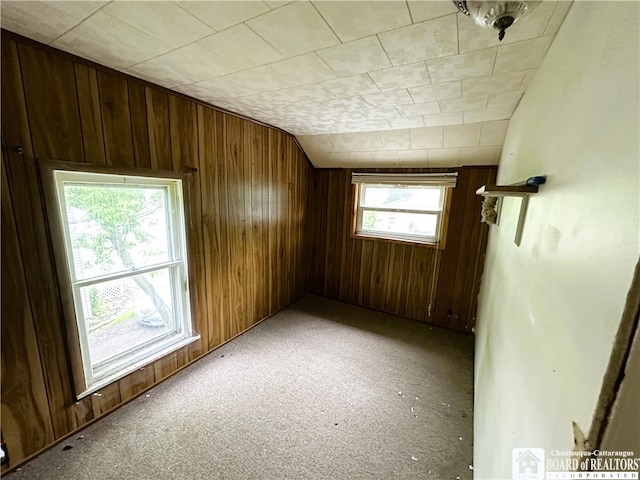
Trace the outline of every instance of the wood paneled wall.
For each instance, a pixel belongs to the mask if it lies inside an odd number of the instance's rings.
[[[2,398],[2,441],[6,442],[12,466],[128,400],[200,356],[302,296],[307,291],[308,251],[304,239],[307,221],[307,201],[312,169],[292,137],[283,132],[233,116],[169,91],[3,32],[2,45]],[[75,403],[54,263],[39,182],[36,158],[41,158],[158,170],[191,171],[191,223],[188,227],[190,267],[193,273],[192,310],[202,340],[184,348]]]
[[[312,270],[310,285],[311,292],[359,305],[467,332],[474,326],[478,294],[489,226],[480,222],[481,198],[474,193],[483,184],[495,182],[496,167],[466,167],[458,169],[371,170],[361,169],[357,171],[403,172],[431,172],[458,171],[457,185],[453,191],[445,249],[352,237],[352,213],[354,202],[354,188],[351,184],[351,170],[316,170],[311,191],[310,216],[314,219],[311,248]]]

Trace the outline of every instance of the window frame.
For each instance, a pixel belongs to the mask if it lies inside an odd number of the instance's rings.
[[[400,178],[396,181],[380,183],[373,180],[369,182],[363,181],[353,182],[353,205],[351,234],[352,238],[367,239],[442,249],[446,248],[446,242],[453,186],[442,184],[422,184],[414,182],[404,182]],[[379,185],[409,187],[423,186],[440,188],[442,192],[440,210],[423,209],[402,209],[366,207],[361,206],[362,189],[372,185]],[[370,231],[362,230],[362,224],[363,212],[368,211],[393,211],[401,213],[420,213],[437,215],[436,237],[430,237],[418,235],[389,233],[381,231]]]
[[[194,303],[194,276],[189,254],[189,234],[190,174],[133,168],[129,169],[40,159],[39,167],[57,276],[62,302],[62,308],[75,396],[78,400],[175,351],[200,339],[193,313]],[[169,188],[169,215],[171,224],[167,224],[171,255],[167,262],[157,263],[137,269],[119,271],[95,278],[80,280],[79,285],[72,269],[74,263],[69,259],[71,246],[62,222],[66,221],[66,213],[63,209],[64,203],[59,199],[56,171],[62,179],[77,176],[95,175],[95,179],[108,180],[118,176],[139,179],[141,184],[154,185],[176,185]],[[81,303],[76,294],[81,286],[130,277],[153,271],[165,271],[176,277],[171,283],[172,306],[178,324],[172,331],[154,341],[139,345],[120,355],[119,361],[114,358],[105,360],[106,368],[96,376],[92,370],[87,342],[89,337],[83,333]]]

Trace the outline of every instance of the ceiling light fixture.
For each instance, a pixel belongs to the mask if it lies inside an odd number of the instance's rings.
[[[504,37],[505,30],[539,5],[542,1],[501,1],[453,0],[453,2],[461,12],[473,19],[477,25],[487,28],[493,28],[499,31],[498,37],[501,42]]]

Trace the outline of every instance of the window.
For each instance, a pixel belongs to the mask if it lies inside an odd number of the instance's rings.
[[[59,170],[52,171],[71,293],[73,300],[86,394],[194,340],[190,313],[182,180],[174,178],[161,178]]]
[[[416,174],[395,175],[354,173],[351,181],[357,186],[356,199],[355,232],[356,236],[363,236],[416,243],[433,244],[439,245],[443,239],[444,225],[446,218],[446,210],[449,189],[455,186],[456,174]]]

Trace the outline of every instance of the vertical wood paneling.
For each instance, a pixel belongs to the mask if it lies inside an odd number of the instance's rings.
[[[155,381],[157,382],[164,379],[177,370],[177,356],[175,352],[170,354],[157,361],[153,363]]]
[[[71,61],[62,59],[41,50],[23,45],[19,45],[20,62],[34,148],[38,155],[48,158],[82,162],[85,158],[83,147],[79,109],[77,99],[74,66]]]
[[[243,224],[244,230],[245,266],[241,269],[244,273],[243,303],[245,310],[243,317],[242,330],[251,326],[256,319],[256,313],[258,301],[255,287],[256,283],[255,276],[257,266],[255,253],[254,206],[252,200],[252,195],[258,194],[254,181],[252,164],[257,160],[252,155],[252,129],[250,124],[243,122],[242,142],[242,169],[244,176],[244,180],[242,184],[243,204],[244,205],[245,217]]]
[[[144,86],[134,81],[128,81],[127,86],[131,121],[132,139],[135,166],[141,168],[151,168],[151,164],[149,134],[149,129],[147,119],[147,104]]]
[[[141,368],[123,378],[118,381],[121,399],[126,400],[130,399],[154,384],[155,380],[155,372],[153,364],[142,368]]]
[[[106,152],[107,164],[111,166],[122,167],[134,167],[135,163],[129,104],[129,96],[127,82],[123,77],[100,70],[98,74],[98,80],[100,92],[102,118]]]
[[[266,316],[282,308],[306,292],[309,251],[305,241],[311,221],[305,211],[312,171],[290,135],[231,116],[134,79],[33,44],[24,44],[18,36],[2,32],[2,115],[3,161],[3,212],[2,433],[10,451],[12,466],[66,434],[107,413]],[[35,156],[110,166],[189,172],[189,210],[188,241],[192,315],[202,339],[183,348],[77,401],[67,358],[67,337],[74,341],[73,319],[63,318],[47,219],[43,213]],[[13,321],[4,319],[7,311]]]
[[[205,271],[205,282],[207,289],[206,315],[208,327],[208,344],[212,346],[220,344],[223,340],[222,321],[225,316],[222,293],[224,284],[222,272],[223,250],[222,233],[219,197],[219,184],[220,184],[217,152],[216,145],[217,139],[215,133],[218,129],[218,115],[213,111],[198,105],[198,128],[199,150],[201,161],[199,175],[201,184],[203,248],[203,259],[206,266]]]
[[[172,152],[171,147],[169,109],[168,98],[167,94],[152,88],[146,86],[145,91],[147,110],[147,120],[149,135],[149,145],[151,160],[151,168],[157,170],[165,170],[170,171],[172,168]]]
[[[95,414],[92,403],[90,397],[86,397],[77,401],[73,404],[72,409],[74,416],[74,420],[73,429],[76,429],[82,427],[95,418]]]
[[[116,382],[103,388],[92,394],[90,397],[95,417],[98,417],[119,405],[123,399],[121,397],[120,390],[120,386],[118,382]]]
[[[100,103],[99,90],[96,70],[81,64],[75,64],[75,72],[78,92],[78,96],[85,160],[86,162],[104,165],[106,164],[104,141],[104,137],[100,112]]]
[[[488,227],[480,223],[479,215],[481,199],[475,195],[475,189],[495,179],[495,167],[459,168],[458,184],[453,193],[446,248],[442,250],[424,246],[357,238],[352,237],[353,190],[350,186],[350,170],[315,171],[313,183],[313,200],[310,204],[309,213],[315,216],[311,251],[313,256],[311,291],[348,302],[461,330],[468,330],[473,326],[480,278],[482,272]],[[313,204],[326,206],[326,208],[314,208]]]
[[[342,229],[339,235],[345,240],[341,242],[340,257],[340,274],[339,297],[347,299],[349,297],[351,285],[351,273],[353,266],[353,258],[352,253],[354,246],[354,241],[350,235],[350,228],[353,208],[348,200],[343,203],[343,209],[342,216],[343,220],[340,225]],[[344,199],[353,198],[354,189],[349,180],[349,176],[343,176],[342,180],[345,190]]]
[[[24,273],[37,338],[41,339],[39,348],[55,435],[60,436],[66,434],[74,426],[74,414],[67,409],[70,400],[66,393],[71,389],[71,380],[67,374],[68,368],[64,345],[65,334],[60,317],[60,306],[53,265],[49,252],[46,224],[39,196],[38,178],[34,156],[65,151],[56,140],[46,140],[51,136],[47,134],[37,135],[42,139],[37,145],[46,151],[32,150],[30,139],[32,135],[28,121],[35,116],[50,114],[38,107],[32,115],[26,106],[35,103],[25,101],[18,62],[15,46],[11,42],[3,43],[2,70],[2,135],[7,151],[4,159],[8,183],[11,191],[18,238],[21,248]],[[36,77],[31,79],[31,89],[37,92],[38,99],[49,84],[42,75],[38,85]],[[24,153],[18,154],[15,145],[20,145]],[[48,58],[45,65],[52,64],[52,59]],[[69,102],[65,108],[74,111]],[[12,272],[3,266],[3,272]],[[53,88],[58,89],[59,85],[53,84]],[[19,184],[19,189],[10,187]],[[32,57],[38,55],[28,53]]]
[[[206,268],[204,253],[202,218],[202,198],[200,172],[200,163],[198,145],[198,122],[196,105],[174,96],[169,96],[169,109],[171,145],[172,169],[177,172],[190,172],[188,181],[190,190],[190,203],[187,207],[189,211],[190,224],[186,226],[188,230],[188,247],[192,306],[191,313],[198,332],[202,336],[199,344],[191,347],[194,356],[198,356],[208,350],[208,324],[206,320],[207,307]]]
[[[265,183],[264,170],[265,133],[265,128],[255,124],[250,124],[251,133],[247,137],[251,139],[251,152],[249,156],[251,164],[251,198],[252,264],[254,268],[252,272],[254,289],[253,294],[255,299],[254,308],[254,318],[263,318],[268,315],[268,303],[267,298],[269,275],[266,266],[266,256],[268,247],[265,243],[265,218],[264,213],[265,203],[268,199],[268,189]]]
[[[40,364],[32,313],[22,266],[19,242],[13,219],[12,205],[3,163],[2,167],[1,204],[1,215],[2,231],[1,254],[3,272],[11,272],[11,275],[3,275],[1,284],[2,306],[1,339],[2,356],[1,367],[2,378],[1,407],[3,440],[7,443],[10,457],[21,458],[44,447],[54,440],[53,426],[47,398],[44,374]]]
[[[245,295],[246,273],[244,266],[246,259],[246,217],[244,189],[246,180],[244,168],[243,135],[242,120],[236,117],[225,117],[225,154],[228,166],[227,173],[227,190],[228,208],[226,229],[229,248],[228,253],[229,257],[228,284],[230,299],[230,315],[229,320],[226,324],[225,338],[229,339],[243,330],[243,323],[246,313]]]

